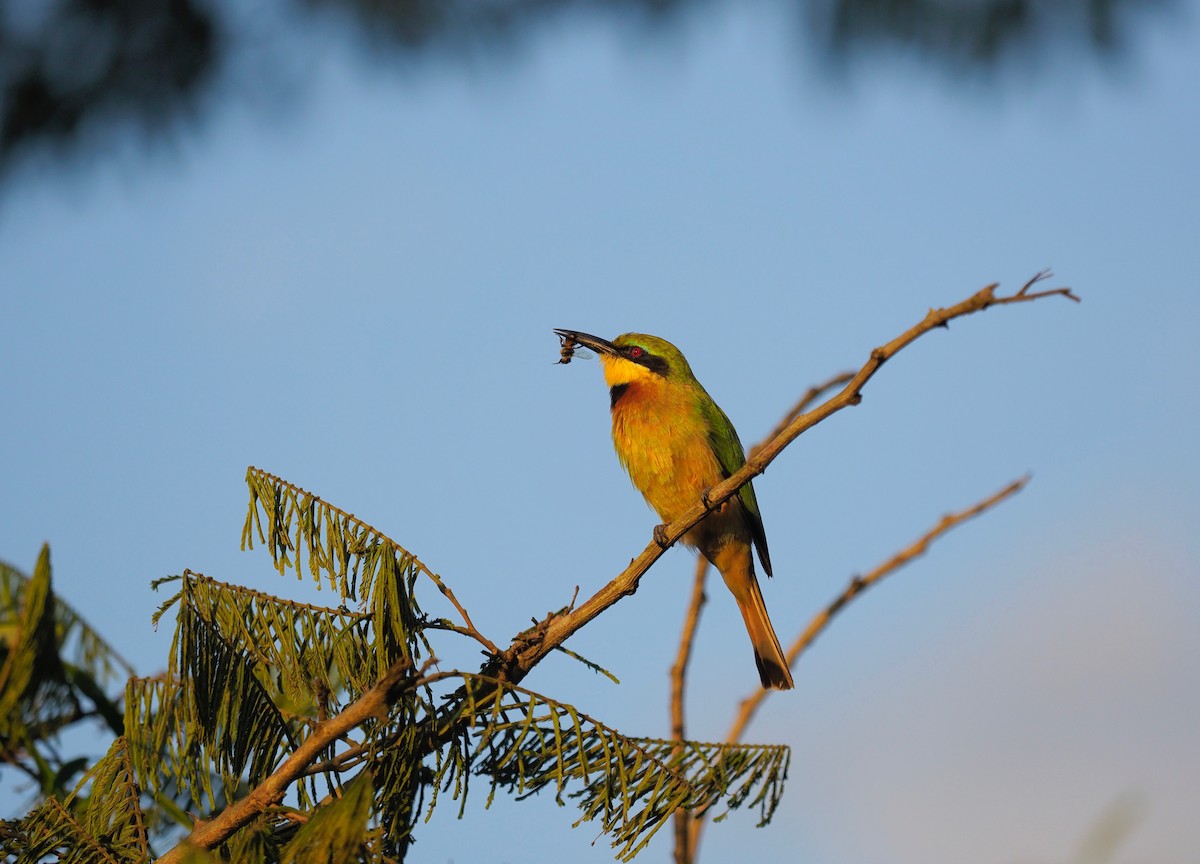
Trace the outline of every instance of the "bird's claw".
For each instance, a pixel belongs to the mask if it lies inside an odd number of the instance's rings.
[[[653,533],[655,541],[661,548],[665,549],[669,548],[671,544],[668,539],[666,524],[659,524],[655,526]]]
[[[711,487],[706,487],[701,492],[700,499],[706,510],[711,510],[714,508],[710,498]]]

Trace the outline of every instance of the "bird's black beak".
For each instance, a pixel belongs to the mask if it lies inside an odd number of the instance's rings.
[[[617,348],[610,341],[585,333],[562,329],[555,329],[554,332],[561,337],[571,340],[602,355],[615,355],[619,353]]]

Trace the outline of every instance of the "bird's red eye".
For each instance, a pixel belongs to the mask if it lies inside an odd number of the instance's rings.
[[[645,353],[643,348],[639,346],[634,346],[629,349],[629,357],[632,359],[637,359],[641,357]]]

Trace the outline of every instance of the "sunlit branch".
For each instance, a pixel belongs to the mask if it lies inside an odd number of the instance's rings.
[[[670,709],[673,741],[681,742],[685,741],[685,695],[686,675],[694,643],[694,638],[702,608],[706,601],[705,584],[709,565],[706,559],[698,556],[692,590],[686,613],[677,656],[670,673],[671,685],[671,696]],[[674,813],[675,861],[679,864],[687,864],[691,859],[690,840],[691,834],[691,813],[681,808]]]
[[[813,386],[809,388],[771,431],[758,443],[752,446],[748,452],[749,457],[757,455],[762,449],[776,437],[784,432],[791,423],[820,397],[837,387],[847,385],[854,377],[854,372],[842,372],[822,383]]]
[[[741,486],[758,476],[799,435],[841,410],[861,402],[863,388],[887,361],[920,337],[955,320],[996,306],[1031,301],[1052,296],[1062,296],[1077,302],[1078,298],[1067,287],[1031,293],[1030,288],[1049,275],[1041,272],[1013,295],[996,296],[997,284],[989,285],[954,306],[929,310],[922,320],[887,343],[873,350],[867,361],[839,392],[813,409],[797,416],[739,470],[709,490],[708,495],[659,532],[664,541],[664,546],[655,539],[615,578],[572,612],[547,619],[531,633],[518,638],[496,659],[495,668],[487,672],[514,682],[519,680],[552,650],[620,599],[635,594],[642,576],[664,552],[666,547],[677,541],[712,510],[736,493]]]

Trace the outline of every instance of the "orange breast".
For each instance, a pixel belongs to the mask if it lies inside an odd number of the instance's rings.
[[[708,440],[707,428],[696,407],[694,395],[685,387],[645,380],[629,384],[612,411],[612,432],[615,449],[633,483],[665,522],[671,521],[698,500],[701,492],[721,481],[722,473]]]

